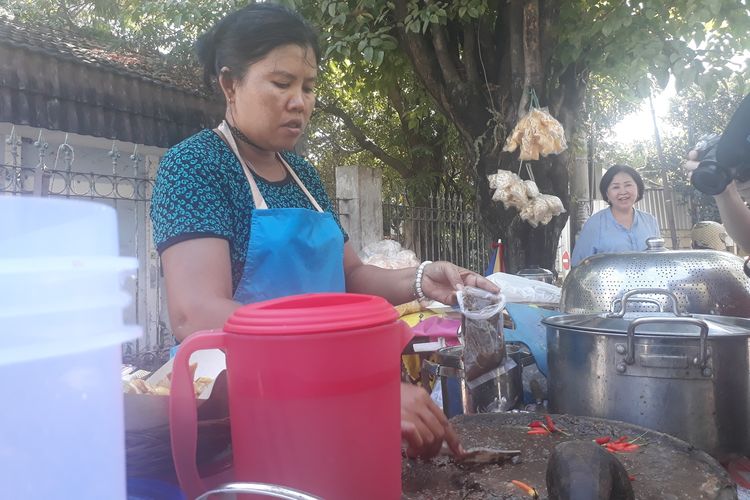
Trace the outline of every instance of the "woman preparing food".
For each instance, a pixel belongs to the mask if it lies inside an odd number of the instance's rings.
[[[634,208],[634,204],[643,198],[644,184],[638,172],[628,165],[614,165],[607,170],[600,182],[600,191],[609,208],[597,212],[587,220],[575,242],[571,263],[573,267],[589,256],[601,253],[611,253],[646,250],[646,238],[659,236],[660,232],[657,220],[652,215]]]
[[[319,51],[316,33],[299,15],[272,4],[253,4],[228,15],[198,40],[198,53],[207,85],[216,84],[226,99],[225,119],[215,130],[203,130],[169,150],[159,167],[151,208],[155,239],[163,266],[171,326],[178,341],[199,330],[221,328],[228,317],[241,305],[288,295],[317,292],[351,292],[382,296],[395,305],[418,298],[454,303],[456,290],[465,285],[478,286],[497,293],[498,288],[481,276],[446,262],[423,262],[418,268],[390,270],[364,265],[348,241],[314,167],[302,157],[290,152],[305,130],[314,107]],[[435,455],[445,439],[456,454],[461,452],[457,438],[442,412],[421,388],[401,384],[402,436],[409,442],[409,455]]]

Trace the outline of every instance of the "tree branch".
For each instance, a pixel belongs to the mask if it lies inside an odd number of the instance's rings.
[[[541,62],[540,37],[539,14],[539,0],[526,0],[523,9],[523,43],[524,65],[524,74],[523,93],[519,104],[518,111],[519,116],[523,113],[528,103],[529,98],[527,90],[534,89],[541,92],[541,85],[543,72]]]
[[[432,95],[441,111],[448,116],[452,116],[450,102],[447,97],[444,83],[434,76],[440,73],[440,68],[434,63],[435,59],[434,51],[425,43],[421,36],[406,31],[404,21],[408,13],[407,0],[395,0],[395,11],[398,31],[403,47],[412,63],[416,73],[428,91]]]
[[[539,10],[540,22],[539,20],[540,32],[541,58],[542,68],[549,68],[552,61],[554,44],[554,24],[558,21],[560,8],[559,3],[555,0],[540,0]],[[547,93],[547,89],[545,88],[540,90],[545,96]]]
[[[495,0],[488,0],[488,8],[491,14],[483,17],[478,20],[476,24],[477,42],[478,47],[477,52],[481,51],[482,58],[487,80],[493,84],[497,84],[499,81],[497,77],[500,64],[500,58],[498,54],[504,54],[503,45],[495,35],[495,31],[496,27],[502,24],[503,20],[501,10],[501,4],[505,4],[505,1]]]
[[[509,35],[509,45],[511,76],[511,93],[514,104],[520,103],[523,99],[525,94],[523,86],[524,76],[523,26],[522,28],[523,10],[522,0],[510,0],[508,21]],[[516,108],[520,111],[522,107]]]
[[[461,81],[460,77],[452,60],[448,43],[445,31],[441,25],[432,23],[430,26],[430,32],[438,63],[440,67],[444,81],[449,84],[454,85]]]
[[[478,82],[483,80],[487,76],[482,74],[482,68],[479,67],[477,61],[477,43],[478,31],[475,27],[474,23],[465,23],[463,26],[463,59],[466,75],[466,80],[470,82]]]
[[[335,105],[326,103],[319,100],[316,106],[321,110],[342,120],[347,129],[352,135],[360,147],[368,151],[381,161],[392,168],[403,177],[408,177],[411,170],[410,165],[397,158],[390,155],[367,137],[365,133],[355,124],[353,119],[343,110]]]

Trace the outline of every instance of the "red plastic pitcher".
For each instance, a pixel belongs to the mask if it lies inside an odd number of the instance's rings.
[[[295,488],[327,499],[397,499],[401,496],[400,436],[400,353],[411,337],[411,331],[388,302],[379,297],[351,294],[306,294],[252,304],[239,308],[220,331],[201,332],[191,336],[181,345],[174,361],[170,406],[170,428],[174,462],[180,485],[191,499],[207,490],[196,468],[196,412],[194,392],[188,364],[191,352],[218,347],[225,352],[235,481],[262,482]]]

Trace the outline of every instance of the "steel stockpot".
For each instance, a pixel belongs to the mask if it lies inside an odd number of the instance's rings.
[[[473,384],[465,379],[462,360],[463,346],[446,347],[437,351],[438,363],[424,362],[423,367],[427,373],[440,377],[444,413],[450,418],[457,415],[509,411],[522,402],[523,397],[522,374],[522,360],[524,354],[518,345],[506,344],[507,356],[505,363],[490,373],[491,377],[480,377],[476,380],[487,379],[477,384]]]
[[[553,412],[613,419],[640,425],[673,435],[717,456],[734,452],[750,454],[750,320],[730,317],[668,313],[625,313],[631,299],[646,294],[666,296],[677,311],[677,298],[665,290],[646,289],[630,291],[624,295],[618,312],[598,314],[553,316],[542,321],[547,326],[550,407]]]

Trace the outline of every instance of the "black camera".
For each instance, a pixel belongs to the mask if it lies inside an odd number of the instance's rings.
[[[702,137],[693,149],[698,151],[700,163],[693,173],[690,181],[694,187],[705,194],[716,195],[721,194],[733,180],[744,181],[750,180],[750,94],[743,99],[721,136],[715,135]]]

